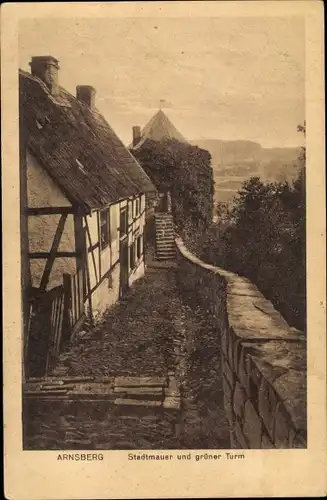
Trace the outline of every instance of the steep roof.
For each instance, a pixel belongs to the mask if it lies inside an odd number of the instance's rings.
[[[166,139],[174,139],[184,143],[188,142],[176,128],[162,110],[159,110],[151,119],[145,126],[141,132],[141,138],[139,142],[134,147],[130,146],[134,149],[138,149],[146,140],[150,140],[159,141]]]
[[[83,206],[86,212],[102,208],[116,201],[133,195],[156,190],[152,182],[100,113],[96,110],[92,110],[61,87],[55,97],[51,95],[47,87],[42,80],[20,69],[20,101],[23,129],[27,146],[42,164],[49,174],[73,203]]]

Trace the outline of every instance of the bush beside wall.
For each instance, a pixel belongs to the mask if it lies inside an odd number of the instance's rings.
[[[217,335],[220,335],[221,345],[225,411],[229,422],[232,448],[306,448],[306,342],[304,334],[300,331],[290,327],[273,306],[248,279],[203,262],[188,251],[181,239],[177,238],[176,243],[178,252],[180,284],[186,297],[196,297],[213,317],[217,323]]]

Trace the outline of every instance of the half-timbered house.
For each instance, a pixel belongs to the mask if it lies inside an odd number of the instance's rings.
[[[141,130],[141,126],[133,126],[132,131],[133,140],[129,147],[132,153],[133,153],[142,148],[143,145],[148,141],[152,141],[159,142],[167,140],[175,140],[188,145],[188,141],[185,138],[168,118],[161,108],[159,109],[149,121]],[[149,203],[147,203],[147,215],[148,217],[152,216],[155,210],[163,212],[170,211],[170,206],[171,204],[169,194],[161,191],[161,190],[157,185],[158,191],[154,197],[149,198]],[[148,172],[151,178],[152,173]],[[154,198],[155,203],[151,203]],[[154,178],[151,181],[156,182]]]
[[[31,58],[31,73],[20,70],[20,155],[22,210],[23,287],[26,294],[48,292],[66,285],[71,287],[70,321],[73,328],[86,311],[95,319],[122,296],[131,284],[144,274],[144,241],[145,201],[146,193],[155,191],[155,187],[140,166],[95,107],[95,90],[89,86],[78,86],[75,97],[58,85],[59,64],[55,58],[48,56]]]

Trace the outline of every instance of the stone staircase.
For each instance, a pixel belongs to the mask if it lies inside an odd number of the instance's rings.
[[[172,214],[168,213],[155,213],[155,223],[156,245],[156,258],[159,260],[171,260],[175,259],[176,255],[175,242],[174,225],[173,218]]]
[[[180,392],[173,372],[169,372],[167,377],[149,376],[132,377],[128,376],[109,377],[105,377],[101,379],[96,379],[92,377],[48,377],[41,379],[31,379],[24,385],[23,389],[24,399],[28,399],[50,401],[70,401],[107,402],[117,406],[132,407],[138,407],[178,411],[180,408]]]

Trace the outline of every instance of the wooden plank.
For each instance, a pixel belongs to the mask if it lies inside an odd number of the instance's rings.
[[[64,303],[64,296],[63,294],[59,301],[59,314],[57,330],[56,350],[56,358],[58,357],[60,353],[61,339],[63,331],[63,323]]]
[[[63,311],[62,328],[64,335],[61,339],[60,345],[69,340],[71,333],[72,326],[71,321],[71,298],[72,292],[71,275],[67,273],[63,273],[63,291],[64,289],[63,298]]]
[[[76,282],[77,276],[76,274],[72,276],[72,302],[73,320],[73,325],[76,321],[77,315],[77,306],[76,287]]]
[[[50,255],[46,263],[44,271],[42,277],[40,285],[40,290],[45,290],[46,286],[47,286],[52,268],[55,258],[56,253],[58,249],[61,237],[63,232],[67,217],[67,214],[63,214],[61,217],[58,225],[56,231],[50,252]]]
[[[47,302],[45,309],[43,308],[43,312],[45,310],[45,315],[47,315],[49,310],[50,322],[49,335],[47,345],[46,359],[45,374],[47,375],[49,372],[51,368],[52,361],[53,343],[53,323],[55,319],[55,301],[51,299],[49,295],[45,294],[42,299],[45,302]],[[47,333],[49,332],[44,332]]]
[[[44,215],[61,214],[59,215],[66,214],[72,214],[76,213],[76,210],[71,206],[57,206],[53,207],[28,207],[26,211],[26,212],[28,216],[40,216]]]
[[[97,271],[95,258],[94,253],[94,251],[92,251],[91,254],[92,254],[92,258],[94,269],[96,280],[97,283],[98,281],[98,275]],[[92,242],[89,228],[88,223],[86,217],[85,219],[86,225],[86,229],[88,237],[89,242],[89,246],[92,246]],[[99,254],[100,256],[100,251]]]
[[[28,255],[30,259],[47,259],[52,255],[51,252],[30,252]],[[54,258],[71,257],[76,257],[76,252],[65,251],[61,251],[59,252],[55,252],[54,257]]]
[[[167,380],[163,377],[137,377],[119,376],[121,377],[116,377],[114,382],[115,386],[127,387],[156,386],[162,387],[167,385]]]
[[[55,329],[57,310],[57,302],[56,297],[52,300],[51,307],[51,312],[50,331],[49,348],[49,352],[47,368],[46,372],[50,371],[52,367],[53,363],[54,352],[55,338]]]
[[[77,310],[76,321],[78,321],[78,319],[80,316],[80,312],[81,306],[80,301],[81,303],[80,285],[80,273],[78,269],[76,276],[76,284],[77,302]]]
[[[50,364],[49,369],[51,370],[55,362],[56,356],[57,327],[58,323],[59,307],[59,300],[57,297],[53,300],[52,304],[53,310],[53,319],[51,323],[51,347],[50,360]]]

